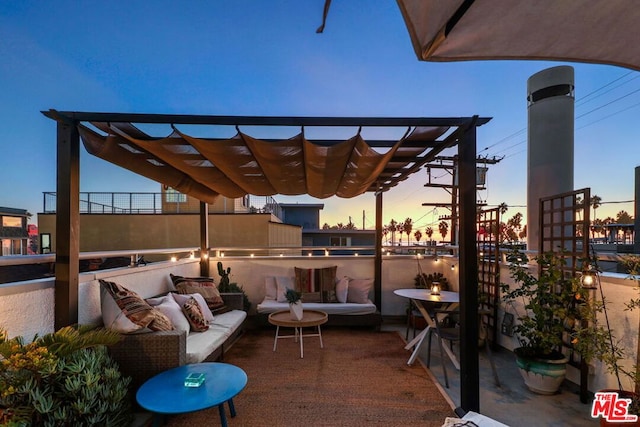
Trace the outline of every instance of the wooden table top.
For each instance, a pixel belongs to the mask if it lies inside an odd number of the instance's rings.
[[[321,325],[327,322],[329,316],[325,312],[318,310],[311,310],[303,309],[303,318],[300,320],[293,319],[289,310],[283,310],[272,313],[268,316],[268,322],[276,326],[293,327],[308,327]]]

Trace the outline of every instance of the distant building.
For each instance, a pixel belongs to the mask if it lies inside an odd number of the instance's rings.
[[[15,255],[27,255],[29,250],[29,234],[27,221],[30,216],[27,210],[3,207],[0,207],[0,217],[1,221],[0,228],[0,245],[2,248],[1,256]]]

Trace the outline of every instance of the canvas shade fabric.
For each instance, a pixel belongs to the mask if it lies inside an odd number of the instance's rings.
[[[414,49],[419,59],[427,61],[449,61],[491,59],[520,59],[553,60],[610,64],[640,70],[640,44],[636,43],[636,32],[640,24],[640,9],[635,1],[629,0],[594,0],[572,1],[545,0],[529,1],[496,0],[397,0],[411,38]]]
[[[191,136],[175,127],[169,135],[162,137],[151,137],[130,123],[91,122],[104,135],[82,124],[77,127],[83,143],[89,153],[211,204],[219,194],[233,199],[248,194],[263,196],[279,194],[286,195],[308,194],[317,198],[339,197],[350,198],[396,184],[392,181],[418,169],[424,161],[458,142],[448,134],[452,126],[417,126],[408,128],[402,137],[380,149],[375,148],[363,138],[360,132],[346,140],[330,141],[311,141],[306,138],[303,131],[288,139],[274,140],[258,139],[239,130],[233,137],[216,139]]]

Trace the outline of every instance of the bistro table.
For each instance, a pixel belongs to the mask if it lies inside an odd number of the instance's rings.
[[[167,370],[151,378],[144,383],[137,392],[136,397],[138,404],[143,408],[155,413],[154,420],[154,425],[160,425],[160,414],[177,414],[198,411],[218,405],[222,427],[227,427],[227,422],[223,403],[228,402],[231,417],[236,417],[236,412],[233,403],[233,398],[243,390],[247,383],[247,375],[242,369],[236,366],[224,363],[211,362],[185,365]],[[185,379],[190,374],[205,374],[204,383],[198,387],[188,387],[184,385]]]
[[[453,310],[459,305],[459,293],[450,291],[440,291],[439,295],[432,295],[430,289],[420,289],[410,288],[408,289],[398,289],[394,290],[394,294],[411,300],[411,301],[421,313],[427,323],[427,327],[404,347],[408,350],[414,348],[413,352],[407,363],[409,366],[413,364],[418,354],[424,340],[431,328],[435,328],[433,314],[429,312],[425,303],[440,303],[446,306],[446,310]],[[448,346],[443,344],[443,348],[451,360],[455,367],[459,370],[460,366],[456,356]]]

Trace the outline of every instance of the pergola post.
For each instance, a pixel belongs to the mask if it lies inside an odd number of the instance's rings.
[[[382,209],[383,204],[382,201],[382,193],[376,193],[376,222],[375,245],[374,278],[374,289],[375,301],[374,301],[378,311],[382,312],[381,304],[382,286],[382,280],[381,276],[382,272],[382,224],[383,220]]]
[[[56,233],[55,250],[56,254],[55,271],[55,310],[54,324],[55,330],[78,323],[79,254],[79,136],[76,123],[72,121],[57,121],[57,148]]]
[[[208,254],[209,246],[209,225],[208,220],[209,218],[208,203],[200,201],[200,275],[203,277],[209,277],[209,258]]]
[[[460,346],[461,406],[464,411],[479,411],[479,370],[478,347],[478,297],[477,282],[478,266],[476,240],[476,122],[475,117],[458,143],[459,167],[459,196],[460,200],[459,243],[459,278],[461,339]]]

